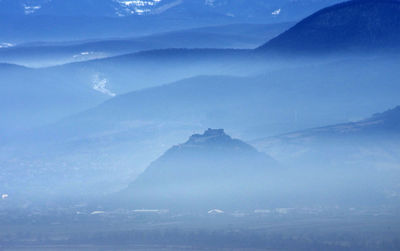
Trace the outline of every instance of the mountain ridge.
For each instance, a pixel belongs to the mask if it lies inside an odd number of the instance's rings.
[[[300,3],[294,3],[290,1],[277,1],[275,0],[267,2],[258,0],[238,1],[227,0],[223,1],[217,0],[196,1],[178,0],[152,0],[136,1],[114,0],[99,0],[95,1],[87,0],[72,1],[58,0],[38,0],[34,1],[24,0],[4,0],[0,2],[0,7],[6,10],[10,13],[22,15],[61,15],[72,16],[76,15],[120,17],[134,15],[159,15],[164,14],[171,15],[170,12],[175,14],[185,12],[191,13],[193,15],[200,15],[205,12],[215,15],[224,15],[233,17],[238,16],[258,17],[267,13],[272,17],[281,13],[272,13],[280,8],[286,10],[291,8],[294,4],[297,8],[301,7],[311,9],[328,3],[339,2],[331,0],[319,0],[312,3],[307,3],[307,1],[300,1]],[[79,1],[79,5],[75,4]]]
[[[316,166],[329,166],[337,168],[344,166],[351,166],[375,169],[396,168],[400,160],[399,156],[400,128],[400,106],[373,115],[367,118],[353,122],[337,124],[295,131],[271,137],[264,138],[252,141],[251,143],[264,152],[268,153],[278,160],[283,161],[290,165],[294,165],[299,162],[305,165]]]
[[[39,67],[43,67],[68,63],[76,61],[87,61],[96,58],[103,58],[149,50],[173,48],[223,48],[252,49],[270,38],[274,37],[292,25],[292,23],[277,24],[237,24],[217,26],[209,26],[200,28],[188,29],[170,32],[166,32],[145,36],[126,38],[102,39],[62,42],[36,42],[11,45],[0,49],[0,61],[19,64],[31,65]]]
[[[344,135],[349,134],[357,134],[365,136],[373,136],[377,134],[385,134],[389,135],[398,134],[400,135],[400,106],[396,106],[396,107],[383,112],[374,114],[370,117],[356,122],[345,123],[329,126],[321,127],[304,131],[312,133],[314,132],[324,134],[340,134]],[[299,132],[294,132],[294,134],[300,133],[303,131],[297,131]],[[290,134],[287,135],[290,137]]]
[[[399,49],[400,34],[400,1],[396,0],[353,0],[346,2],[337,4],[323,9],[307,17],[285,32],[258,48],[259,51],[265,51],[289,53],[299,53],[303,54],[307,53],[354,52],[364,52],[369,49]]]
[[[134,36],[138,35],[148,35],[155,32],[162,32],[219,24],[229,24],[246,22],[257,23],[272,23],[294,21],[298,20],[329,4],[340,2],[339,0],[293,1],[287,0],[283,2],[279,0],[267,1],[260,0],[242,1],[233,0],[223,1],[217,0],[208,3],[202,0],[168,0],[156,1],[152,0],[140,1],[104,0],[81,0],[77,1],[65,0],[43,0],[34,2],[26,0],[1,0],[0,5],[0,21],[4,25],[0,35],[0,39],[12,43],[27,42],[36,40],[57,41],[80,38],[87,39],[98,38],[101,33],[101,38]],[[152,13],[152,9],[160,9],[156,11]]]

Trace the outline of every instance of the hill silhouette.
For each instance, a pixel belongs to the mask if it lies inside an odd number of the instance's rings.
[[[364,1],[356,0],[335,5],[321,10],[306,18],[290,29],[259,48],[259,50],[278,52],[294,53],[301,53],[342,52],[359,52],[371,50],[399,49],[400,35],[400,2],[396,0],[366,0]]]
[[[137,205],[174,207],[176,205],[187,207],[194,206],[218,206],[222,200],[224,204],[235,204],[239,201],[246,201],[253,200],[261,189],[265,189],[265,179],[277,169],[277,163],[265,154],[259,152],[251,146],[237,139],[230,138],[222,129],[209,129],[202,134],[193,134],[186,143],[172,147],[162,156],[151,164],[129,187],[124,193],[130,198],[132,203]]]

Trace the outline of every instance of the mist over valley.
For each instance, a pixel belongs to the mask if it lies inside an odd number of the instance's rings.
[[[0,219],[0,250],[398,250],[400,246],[399,234],[400,178],[400,92],[398,64],[400,57],[400,4],[399,0],[307,1],[194,1],[184,0],[114,1],[18,0],[2,0],[0,4],[0,22],[4,27],[0,33]]]

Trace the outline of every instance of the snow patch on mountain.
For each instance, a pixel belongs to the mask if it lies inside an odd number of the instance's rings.
[[[210,210],[209,209],[208,214],[214,214],[212,215],[218,214],[222,214],[226,213],[222,210],[218,209],[212,209],[214,210]]]
[[[93,89],[104,94],[108,95],[115,98],[116,94],[112,92],[112,91],[107,88],[108,81],[106,78],[102,78],[98,75],[100,74],[97,74],[93,76],[92,85],[93,83]]]
[[[143,6],[141,7],[146,6],[153,6],[160,2],[161,2],[161,0],[145,1],[137,0],[133,0],[135,1],[118,1],[122,4],[128,6],[138,6],[136,7]]]
[[[278,16],[276,15],[279,15],[281,13],[281,9],[278,9],[274,11],[273,10],[272,15]]]
[[[104,211],[94,211],[89,214],[93,215],[101,215],[107,213]]]
[[[24,11],[25,15],[29,15],[34,13],[42,8],[40,5],[33,6],[25,5],[24,6]]]
[[[86,52],[82,52],[78,54],[73,55],[74,60],[75,59],[84,60],[88,60],[92,59],[101,58],[101,57],[100,53],[85,51]]]
[[[213,7],[215,2],[215,0],[205,0],[205,5]]]
[[[7,42],[3,43],[0,43],[0,48],[8,48],[16,46],[15,45],[11,43],[5,43]]]
[[[117,4],[118,2],[120,6],[121,7],[116,9],[116,13],[118,16],[133,15],[131,14],[142,15],[148,13],[150,13],[155,6],[159,4],[162,0],[151,0],[147,1],[143,0],[116,0]]]

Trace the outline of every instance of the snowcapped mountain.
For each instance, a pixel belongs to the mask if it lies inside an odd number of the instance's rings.
[[[149,13],[162,11],[162,9],[157,9],[161,6],[158,5],[163,1],[161,0],[151,0],[149,1],[133,0],[128,1],[124,0],[116,0],[115,2],[121,6],[116,6],[116,14],[119,16],[123,16],[131,14],[135,14],[140,15],[147,14]],[[173,5],[170,5],[170,7],[173,7],[174,3]]]
[[[288,18],[296,19],[298,17],[310,12],[334,3],[341,2],[338,0],[318,0],[314,1],[306,0],[295,1],[289,0],[273,0],[269,1],[257,0],[151,0],[48,0],[0,0],[0,12],[10,15],[50,15],[73,16],[79,15],[90,16],[102,16],[117,17],[133,15],[157,15],[171,12],[175,15],[191,15],[195,14],[208,15],[212,14],[233,17],[265,18],[268,17],[272,18],[284,15]]]
[[[297,21],[324,7],[342,1],[340,0],[273,0],[267,1],[259,0],[130,0],[0,0],[0,23],[2,27],[0,34],[0,43],[19,43],[35,41],[64,41],[100,38],[138,36],[170,31],[208,26],[222,25],[242,23],[279,23]]]
[[[10,14],[39,15],[58,15],[67,16],[71,15],[106,16],[122,16],[135,14],[140,15],[148,13],[158,8],[162,0],[150,0],[146,1],[138,0],[98,0],[94,1],[90,0],[72,0],[67,1],[63,0],[2,0],[0,3],[3,12]]]

